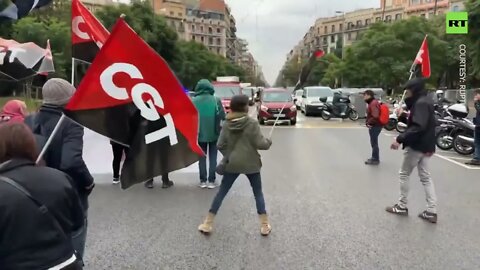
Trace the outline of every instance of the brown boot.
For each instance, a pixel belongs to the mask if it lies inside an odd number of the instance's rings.
[[[200,226],[199,224],[198,230],[202,233],[207,235],[211,233],[213,229],[213,223],[215,215],[211,213],[208,213],[208,214],[204,221]]]
[[[260,217],[261,225],[261,235],[264,236],[268,236],[270,233],[272,229],[271,224],[270,226],[267,214],[263,214],[258,217]]]

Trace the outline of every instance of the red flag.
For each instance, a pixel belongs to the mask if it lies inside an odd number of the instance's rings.
[[[72,31],[72,57],[78,59],[91,63],[100,49],[107,40],[110,34],[105,28],[85,6],[78,0],[72,0],[72,23],[71,27]]]
[[[428,44],[427,40],[427,36],[426,36],[416,57],[414,61],[413,72],[416,70],[420,70],[421,72],[422,77],[427,78],[431,77],[431,71],[430,60]]]
[[[305,66],[303,66],[299,76],[299,79],[295,87],[295,91],[301,88],[306,82],[311,71],[315,65],[315,63],[317,60],[325,55],[324,51],[320,49],[319,49],[313,53],[310,57],[308,62],[307,62]]]
[[[110,37],[97,55],[71,100],[66,107],[66,115],[84,126],[110,138],[114,141],[131,146],[124,166],[121,179],[122,187],[126,188],[132,185],[169,172],[183,168],[196,162],[203,153],[197,142],[198,128],[198,116],[197,111],[177,79],[164,60],[135,33],[121,18],[116,24]]]

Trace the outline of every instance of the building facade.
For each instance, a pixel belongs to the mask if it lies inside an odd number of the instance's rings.
[[[389,23],[413,16],[431,18],[436,14],[442,14],[449,11],[459,11],[464,9],[465,0],[438,0],[435,5],[435,0],[380,0],[380,8],[373,8],[358,10],[350,12],[337,12],[337,16],[316,19],[314,26],[310,27],[302,40],[288,54],[286,59],[290,61],[293,57],[306,58],[318,49],[322,49],[328,53],[332,53],[341,48],[343,56],[343,48],[352,44],[359,38],[361,32],[367,29],[373,23],[382,21]]]

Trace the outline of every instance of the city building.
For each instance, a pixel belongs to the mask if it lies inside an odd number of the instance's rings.
[[[152,5],[153,9],[156,14],[163,15],[166,19],[170,27],[176,31],[180,39],[186,40],[186,27],[185,23],[186,19],[186,7],[185,3],[181,0],[153,0]]]
[[[229,60],[234,63],[236,63],[237,62],[239,50],[238,51],[237,44],[238,46],[236,33],[237,32],[236,21],[231,11],[230,6],[226,5],[226,39],[226,55]]]
[[[387,23],[392,22],[413,16],[432,18],[435,14],[442,14],[449,11],[459,11],[464,9],[465,0],[438,0],[435,4],[435,0],[380,0],[380,8],[372,8],[352,11],[350,12],[337,11],[335,16],[317,19],[315,23],[307,32],[302,40],[291,50],[287,56],[287,60],[292,60],[296,55],[299,59],[309,57],[314,51],[320,48],[329,53],[335,52],[337,49],[341,49],[354,43],[359,37],[361,32],[367,29],[373,23],[383,21]]]
[[[105,6],[113,5],[117,5],[118,3],[117,1],[111,0],[81,0],[81,1],[85,6],[88,9],[93,13],[94,13]]]
[[[221,0],[202,0],[197,8],[192,6],[186,7],[186,18],[185,22],[186,26],[186,31],[185,40],[189,41],[192,40],[204,44],[210,51],[220,55],[226,58],[227,44],[227,24],[225,16],[226,4]]]

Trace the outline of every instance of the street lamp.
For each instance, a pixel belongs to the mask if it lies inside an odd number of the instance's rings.
[[[341,33],[342,37],[342,41],[341,56],[342,62],[344,59],[344,53],[345,41],[345,37],[346,21],[345,12],[341,11],[337,11],[334,13],[339,14],[341,14],[343,17],[342,31]],[[342,75],[341,82],[341,86],[344,87],[344,82],[343,73]]]

